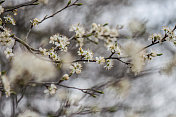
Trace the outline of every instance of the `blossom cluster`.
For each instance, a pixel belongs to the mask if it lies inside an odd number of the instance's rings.
[[[62,51],[68,52],[67,51],[67,47],[70,43],[68,38],[65,36],[58,34],[56,34],[52,36],[51,35],[49,43],[51,43],[55,45],[57,46],[55,47],[57,47]]]
[[[84,50],[80,47],[78,51],[78,55],[82,56],[85,60],[89,60],[88,61],[93,59],[93,52],[92,51],[88,49],[89,50]]]
[[[4,31],[0,32],[0,43],[1,45],[6,47],[5,51],[4,52],[5,56],[6,54],[6,58],[10,58],[10,57],[14,56],[14,55],[11,48],[8,46],[11,46],[14,42],[14,41],[11,37],[10,31],[8,29],[4,29]]]

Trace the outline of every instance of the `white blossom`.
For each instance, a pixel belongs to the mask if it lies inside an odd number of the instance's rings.
[[[128,41],[124,44],[123,49],[123,54],[124,54],[130,57],[131,59],[131,63],[132,65],[131,70],[136,74],[137,74],[143,70],[145,63],[144,59],[145,53],[145,51],[139,51],[144,47],[141,43],[137,42],[136,42],[132,40]]]
[[[64,74],[62,78],[65,80],[69,80],[69,75],[68,74]]]
[[[4,54],[6,55],[6,59],[7,58],[14,56],[13,51],[12,53],[12,49],[8,48],[6,48],[6,51],[5,49]]]
[[[4,11],[4,8],[0,5],[0,13],[1,15]]]
[[[106,65],[103,67],[106,68],[108,70],[110,70],[113,66],[113,61],[111,59],[107,59],[106,61]]]
[[[39,51],[44,55],[49,55],[49,54],[45,48],[44,49],[41,47],[40,46]]]
[[[41,116],[37,113],[33,111],[29,110],[25,110],[24,112],[19,114],[18,117],[39,117]]]
[[[11,37],[10,31],[8,29],[4,29],[4,31],[2,32],[0,32],[0,41],[1,45],[6,46],[10,46],[14,41]]]
[[[44,57],[42,59],[42,56],[33,56],[35,55],[28,53],[23,52],[19,53],[16,53],[12,61],[12,67],[9,73],[9,79],[11,83],[14,83],[17,79],[20,80],[28,82],[28,81],[33,79],[33,80],[38,82],[41,81],[45,81],[56,77],[57,70],[56,69],[52,62],[48,60],[45,60],[48,58]]]
[[[81,73],[82,67],[82,65],[77,62],[78,63],[73,63],[71,67],[70,65],[71,73],[73,74],[74,73],[78,74]]]
[[[5,75],[3,75],[1,76],[3,85],[5,90],[6,97],[9,97],[10,95],[10,83],[7,76]]]
[[[104,57],[103,57],[99,56],[101,57],[96,57],[96,62],[99,64],[106,62],[105,61]]]
[[[5,17],[4,16],[5,21],[11,23],[12,25],[16,25],[16,23],[13,17],[9,15]]]
[[[44,93],[52,95],[56,94],[57,88],[55,84],[51,84],[51,86],[49,86],[45,91],[44,89]]]
[[[70,27],[70,31],[75,31],[76,35],[76,37],[83,37],[84,33],[85,35],[85,31],[84,27],[79,24],[75,24]]]
[[[34,19],[30,21],[33,26],[35,26],[39,24],[40,20],[36,18],[34,18]]]
[[[49,43],[55,44],[57,48],[58,46],[59,50],[60,48],[62,52],[63,51],[67,52],[67,45],[71,44],[70,43],[67,37],[59,34],[56,34],[52,36],[51,35]]]
[[[77,53],[79,53],[77,54],[83,56],[85,60],[89,60],[88,61],[93,59],[93,52],[92,51],[88,49],[89,50],[84,50],[80,47]]]

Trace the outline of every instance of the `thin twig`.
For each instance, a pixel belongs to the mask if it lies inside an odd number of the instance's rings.
[[[38,0],[31,0],[33,1],[26,2],[15,6],[11,6],[5,7],[5,8],[4,12],[15,11],[13,10],[18,9],[22,7],[29,6],[38,5],[38,3],[39,5]]]

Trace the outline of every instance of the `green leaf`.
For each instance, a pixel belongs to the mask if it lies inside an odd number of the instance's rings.
[[[161,54],[157,54],[157,56],[159,56],[163,55],[162,52]]]
[[[81,3],[77,3],[74,5],[80,6],[84,4]]]
[[[103,26],[103,27],[108,25],[108,23],[105,23]]]
[[[69,3],[68,1],[67,5],[68,7],[71,3],[71,0],[69,0]]]

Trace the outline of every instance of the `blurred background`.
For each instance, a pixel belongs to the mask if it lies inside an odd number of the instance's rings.
[[[175,54],[175,46],[168,42],[151,47],[149,50],[152,50],[158,53],[163,53],[163,55],[155,58],[148,62],[146,67],[140,74],[136,75],[130,72],[129,68],[125,65],[117,61],[114,61],[114,67],[109,71],[105,70],[103,66],[92,63],[85,63],[83,71],[80,75],[74,75],[69,81],[63,82],[64,85],[82,88],[91,88],[93,87],[103,91],[104,93],[94,98],[77,90],[60,87],[56,96],[48,97],[43,93],[44,88],[39,87],[34,89],[27,89],[25,95],[19,104],[17,113],[23,112],[26,109],[30,109],[38,113],[44,117],[54,115],[66,117],[68,116],[79,117],[85,116],[86,117],[156,117],[176,117],[176,81],[174,71],[173,74],[168,75],[162,72],[162,70],[173,57]],[[68,31],[71,25],[80,23],[87,29],[91,28],[91,23],[103,24],[108,23],[110,27],[116,28],[117,26],[122,28],[119,31],[119,37],[118,41],[122,43],[129,39],[134,39],[135,41],[139,41],[145,45],[148,45],[152,42],[147,39],[152,33],[159,33],[164,34],[162,31],[162,26],[168,26],[172,28],[176,25],[176,17],[175,13],[176,9],[176,0],[95,0],[78,0],[84,5],[69,8],[63,11],[54,17],[47,20],[33,28],[26,42],[35,48],[44,47],[48,48],[47,44],[50,36],[59,33],[70,37],[74,34]],[[66,0],[49,0],[46,4],[42,2],[36,6],[30,6],[21,8],[17,10],[18,15],[14,16],[17,25],[8,27],[20,38],[24,38],[30,28],[30,20],[36,18],[41,19],[46,15],[52,14],[66,5],[68,1]],[[11,110],[11,100],[4,97],[0,97],[0,116],[5,117],[10,116]],[[106,52],[102,44],[95,45],[89,42],[84,47],[93,50],[95,56],[109,56],[111,53]],[[3,6],[12,6],[28,1],[26,0],[6,0],[3,4]],[[9,66],[7,67],[8,62],[3,55],[3,47],[0,54],[1,65],[1,69],[9,70]],[[78,48],[74,45],[69,45],[69,53],[74,56]],[[66,72],[61,70],[59,78]]]

